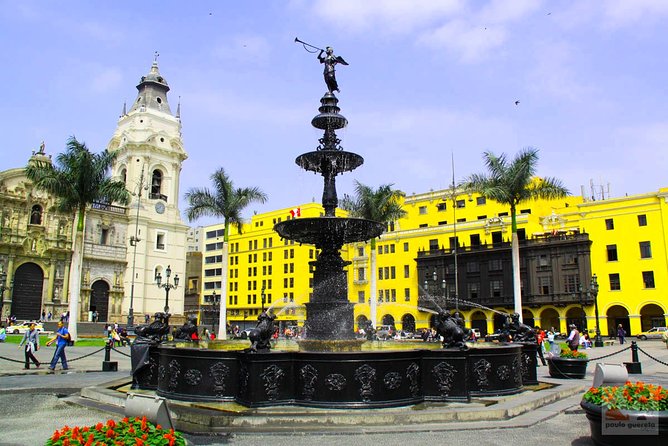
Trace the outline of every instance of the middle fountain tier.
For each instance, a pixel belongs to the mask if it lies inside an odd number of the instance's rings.
[[[347,119],[339,113],[338,100],[334,94],[328,92],[320,100],[319,114],[314,117],[311,123],[314,127],[324,131],[323,137],[319,139],[320,144],[315,151],[305,153],[296,158],[296,164],[306,170],[321,174],[324,180],[322,203],[324,210],[324,216],[313,218],[300,218],[284,221],[275,225],[274,229],[282,238],[302,243],[315,245],[319,252],[318,259],[309,263],[313,268],[313,295],[306,305],[306,316],[305,327],[307,340],[334,341],[345,341],[354,339],[354,305],[348,299],[347,275],[344,268],[352,262],[342,260],[340,250],[344,244],[365,241],[378,237],[385,231],[385,224],[365,219],[336,217],[335,213],[338,203],[336,188],[336,175],[353,170],[363,164],[364,160],[359,154],[343,151],[335,131],[347,126]]]

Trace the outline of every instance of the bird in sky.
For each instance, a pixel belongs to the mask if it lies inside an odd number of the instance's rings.
[[[518,100],[517,99],[514,103],[516,104],[514,105],[519,105],[520,101]]]

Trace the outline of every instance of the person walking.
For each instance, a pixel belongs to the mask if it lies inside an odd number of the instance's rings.
[[[56,342],[56,350],[49,366],[49,370],[54,371],[59,359],[61,360],[62,367],[63,371],[68,369],[67,358],[66,360],[65,349],[71,337],[62,320],[58,322],[58,329],[55,334],[55,336],[48,341],[46,345],[49,346],[55,342]]]
[[[25,333],[23,338],[19,344],[19,348],[24,345],[25,362],[24,369],[27,370],[30,368],[30,363],[31,359],[37,368],[39,368],[41,364],[35,357],[33,353],[39,350],[39,333],[36,329],[36,323],[30,323],[29,328]]]
[[[568,345],[571,351],[577,351],[579,346],[580,340],[580,336],[579,332],[576,327],[575,324],[571,324],[570,329],[571,327],[571,331],[568,338]]]
[[[5,342],[6,338],[6,330],[3,324],[0,324],[0,343],[1,343]]]
[[[626,332],[623,327],[621,323],[620,325],[619,323],[617,331],[617,335],[619,339],[620,345],[623,344],[626,336]]]

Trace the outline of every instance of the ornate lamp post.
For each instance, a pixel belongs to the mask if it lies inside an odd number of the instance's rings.
[[[0,264],[0,319],[2,316],[2,311],[4,303],[4,292],[6,288],[6,282],[7,274],[4,270],[4,268],[3,264]]]
[[[266,285],[263,285],[261,291],[261,305],[262,311],[263,313],[265,309],[266,297],[265,293]]]
[[[155,280],[158,287],[165,289],[166,296],[164,310],[165,314],[169,314],[169,293],[171,289],[176,289],[178,285],[179,281],[178,274],[174,276],[173,281],[173,285],[169,282],[171,274],[171,269],[169,264],[165,272],[166,279],[165,283],[162,283],[162,277],[159,271],[156,273]]]
[[[593,297],[594,303],[596,326],[594,344],[595,347],[603,347],[604,345],[601,335],[599,318],[599,314],[597,298],[599,291],[599,285],[597,281],[597,275],[594,273],[591,279],[590,286],[586,293],[588,300]],[[580,285],[580,292],[583,292],[582,285]]]
[[[603,347],[604,344],[601,335],[599,319],[599,313],[597,299],[599,291],[599,287],[596,274],[593,274],[591,281],[590,289],[592,294],[594,298],[595,311],[596,327],[596,333],[594,343],[595,347]]]
[[[216,328],[216,322],[218,319],[218,315],[220,311],[220,296],[218,296],[215,290],[215,288],[212,294],[211,300],[213,307],[212,314],[213,312],[213,317],[212,328],[214,333],[217,333]],[[218,311],[216,311],[216,310],[216,305],[218,309]]]

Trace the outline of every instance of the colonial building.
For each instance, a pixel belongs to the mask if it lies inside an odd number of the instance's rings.
[[[140,80],[137,99],[128,113],[125,108],[106,150],[120,152],[112,169],[112,175],[125,181],[133,199],[128,208],[95,202],[88,211],[85,226],[83,267],[81,284],[79,320],[88,321],[95,312],[99,321],[125,322],[131,306],[136,314],[142,315],[162,311],[167,293],[154,282],[158,272],[164,277],[166,268],[171,265],[172,277],[185,274],[186,232],[188,228],[181,220],[179,209],[179,180],[182,163],[187,156],[182,146],[180,114],[172,115],[167,99],[168,85],[154,61],[149,73]],[[0,173],[0,267],[7,274],[1,309],[3,319],[12,313],[19,319],[39,319],[43,310],[56,318],[68,311],[69,287],[68,281],[73,238],[73,216],[60,214],[54,210],[55,200],[32,186],[25,176],[23,166]],[[176,319],[183,314],[183,286],[171,290],[169,306]],[[43,144],[29,159],[51,160]]]
[[[525,203],[517,210],[524,320],[528,323],[564,331],[571,322],[592,331],[596,326],[596,303],[599,311],[599,324],[604,335],[611,334],[620,323],[632,334],[653,326],[665,326],[668,309],[668,260],[666,253],[667,188],[657,192],[597,201],[577,196],[556,200],[538,200]],[[410,331],[429,326],[436,310],[458,308],[468,324],[486,333],[499,328],[506,313],[513,311],[510,215],[505,206],[462,191],[442,190],[408,196],[404,199],[405,218],[391,224],[377,242],[377,321]],[[312,275],[309,263],[317,254],[314,247],[279,239],[272,227],[282,219],[319,216],[322,212],[321,204],[309,203],[293,209],[285,209],[254,215],[240,235],[233,229],[230,235],[230,263],[228,271],[227,320],[233,325],[252,325],[263,305],[273,307],[281,325],[303,324],[304,306],[312,292]],[[363,326],[370,318],[369,289],[370,244],[361,243],[344,246],[341,257],[348,261],[349,299],[355,304],[356,323]],[[222,224],[204,228],[203,304],[210,312],[217,307],[214,292],[220,285],[220,251],[222,247]]]

